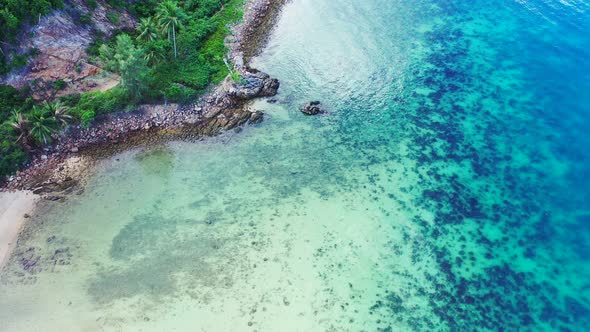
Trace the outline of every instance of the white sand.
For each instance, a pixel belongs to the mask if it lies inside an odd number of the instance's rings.
[[[8,259],[11,251],[16,243],[18,234],[26,219],[24,216],[27,212],[30,214],[33,209],[38,198],[38,196],[26,191],[17,191],[15,192],[0,192],[0,270]]]

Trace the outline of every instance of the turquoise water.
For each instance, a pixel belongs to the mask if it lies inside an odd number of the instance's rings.
[[[286,6],[264,52],[252,64],[282,81],[278,104],[260,101],[252,106],[268,113],[265,123],[198,143],[175,142],[155,147],[140,147],[102,162],[82,194],[69,196],[65,203],[46,203],[37,210],[15,255],[2,276],[0,288],[0,329],[10,331],[119,331],[464,331],[481,330],[582,331],[590,329],[590,137],[586,135],[590,113],[590,5],[582,1],[476,1],[294,0]],[[316,98],[331,112],[317,117],[304,117],[296,108]],[[24,259],[39,263],[25,268]]]

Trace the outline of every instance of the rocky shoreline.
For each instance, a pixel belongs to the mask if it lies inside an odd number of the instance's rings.
[[[252,99],[277,95],[279,82],[268,75],[248,66],[248,61],[257,48],[262,46],[268,35],[277,12],[285,0],[248,0],[245,5],[243,21],[232,28],[233,35],[228,37],[229,56],[243,80],[235,82],[229,77],[196,102],[186,105],[171,104],[141,105],[134,110],[108,114],[97,118],[90,128],[82,128],[78,125],[70,127],[56,139],[53,144],[42,149],[34,154],[28,167],[5,180],[1,190],[32,190],[39,193],[67,190],[82,177],[82,174],[97,157],[132,146],[167,139],[194,139],[205,136],[212,136],[244,125],[258,123],[263,120],[263,113],[249,108],[247,104]]]

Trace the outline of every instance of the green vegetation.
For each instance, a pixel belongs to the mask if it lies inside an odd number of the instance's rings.
[[[96,9],[98,6],[98,2],[95,0],[86,0],[84,1],[87,6],[91,9]]]
[[[127,92],[128,96],[134,100],[139,101],[143,94],[147,89],[149,77],[149,70],[147,66],[147,60],[143,50],[135,46],[129,35],[122,34],[116,37],[116,43],[114,47],[103,44],[99,50],[100,55],[103,60],[105,69],[118,73],[121,77],[121,87]]]
[[[209,84],[219,82],[229,74],[238,82],[242,79],[240,75],[232,72],[223,60],[227,51],[224,40],[229,33],[228,24],[240,19],[242,15],[241,8],[244,0],[135,0],[106,0],[111,7],[128,11],[140,21],[135,31],[119,31],[109,39],[97,31],[94,41],[86,51],[96,63],[120,76],[121,84],[107,91],[96,91],[64,96],[55,101],[39,103],[30,98],[30,87],[19,90],[0,84],[0,177],[12,173],[28,160],[28,152],[50,142],[61,129],[73,122],[88,127],[98,115],[132,108],[138,102],[155,102],[165,100],[173,102],[187,102],[199,96]],[[0,39],[4,44],[13,42],[23,22],[32,21],[56,8],[63,7],[63,0],[35,0],[24,2],[16,0],[1,0],[0,5]],[[0,54],[0,76],[12,68],[26,64],[27,55],[17,56],[13,54],[9,64],[3,50]],[[52,83],[55,91],[65,90],[66,83],[59,79]],[[117,12],[109,12],[106,17],[116,25],[121,17]],[[83,0],[90,9],[98,8],[97,0]],[[91,24],[90,14],[80,20],[80,24]],[[82,67],[78,63],[75,70],[80,71]]]
[[[31,98],[25,98],[23,91],[19,91],[9,86],[0,85],[0,97],[2,101],[0,104],[1,116],[4,121],[0,127],[0,174],[5,175],[14,172],[28,159],[27,153],[33,149],[49,143],[53,140],[53,135],[57,133],[59,129],[74,120],[73,116],[69,114],[69,108],[60,102],[46,102],[36,106]],[[11,113],[7,113],[8,109],[12,109]]]
[[[24,23],[36,20],[41,16],[45,15],[55,8],[59,8],[63,7],[63,0],[29,0],[25,1],[17,0],[2,0],[0,3],[0,41],[7,44],[12,44],[16,41],[16,37],[21,27]],[[12,61],[9,61],[9,54],[5,54],[4,49],[0,49],[0,75],[3,75],[13,68],[17,68],[26,64],[26,57],[11,54]]]
[[[152,102],[164,99],[173,102],[186,102],[201,94],[210,83],[218,83],[231,72],[222,61],[227,51],[224,41],[229,31],[226,25],[241,18],[241,6],[244,0],[205,0],[165,1],[148,0],[136,2],[127,9],[140,20],[136,30],[122,32],[109,40],[97,34],[96,39],[87,50],[89,55],[94,56],[101,65],[121,76],[121,84],[115,90],[101,93],[82,94],[81,99],[85,104],[71,106],[81,110],[92,111],[97,115],[108,112],[111,105],[116,105],[117,109],[122,109],[140,101]],[[106,105],[89,101],[87,100],[106,100]]]
[[[239,83],[243,83],[245,80],[242,75],[238,72],[231,72],[231,77],[234,82]]]
[[[115,12],[108,12],[106,15],[107,19],[112,23],[116,25],[119,24],[120,16],[120,14]]]
[[[53,87],[54,89],[60,91],[58,90],[63,90],[67,85],[67,83],[62,79],[58,79],[53,82]]]

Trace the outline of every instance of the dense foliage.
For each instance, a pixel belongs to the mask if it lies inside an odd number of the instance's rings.
[[[111,91],[85,93],[79,96],[79,102],[69,102],[75,114],[88,114],[92,112],[97,115],[123,109],[140,101],[147,102],[164,100],[174,102],[184,102],[195,98],[212,82],[219,82],[230,72],[223,59],[227,51],[224,40],[229,32],[227,24],[240,18],[242,0],[199,0],[169,1],[146,0],[133,3],[126,8],[140,20],[135,30],[122,32],[108,40],[99,38],[89,47],[88,52],[103,67],[121,76],[121,84]]]
[[[151,102],[163,100],[177,102],[184,102],[195,98],[211,83],[220,81],[230,72],[224,59],[227,50],[223,41],[229,32],[227,25],[241,17],[241,5],[244,0],[189,0],[173,1],[145,0],[141,1],[121,0],[108,0],[109,5],[114,8],[125,9],[137,18],[139,22],[135,31],[122,31],[107,39],[98,32],[87,52],[100,66],[119,75],[122,81],[119,85],[105,92],[97,91],[65,96],[55,101],[38,104],[30,98],[28,89],[18,90],[8,86],[0,86],[0,175],[10,174],[26,161],[28,152],[50,142],[55,134],[73,120],[87,126],[91,124],[95,116],[128,108],[139,102]],[[23,22],[47,13],[53,8],[63,6],[62,0],[36,0],[32,1],[0,0],[0,40],[9,41],[16,33]],[[0,74],[8,71],[13,64],[7,64],[3,55]],[[65,88],[65,82],[59,80],[52,85],[56,91]],[[84,0],[88,8],[96,8],[99,3],[95,0]],[[119,19],[113,15],[109,15],[111,22]]]

